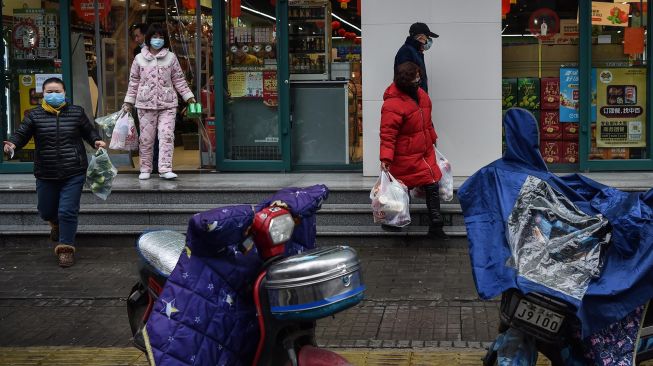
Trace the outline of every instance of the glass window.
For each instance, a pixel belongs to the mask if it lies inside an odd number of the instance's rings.
[[[225,35],[226,55],[226,75],[227,87],[225,107],[225,138],[224,155],[226,160],[281,160],[280,137],[279,133],[278,110],[279,103],[277,81],[277,42],[275,24],[275,8],[268,3],[256,8],[256,12],[247,11],[232,5],[230,0],[226,7],[225,21],[227,31]]]
[[[589,155],[590,160],[650,159],[647,135],[650,127],[646,117],[646,59],[645,55],[647,3],[623,1],[617,2],[609,1],[592,1],[592,62],[596,99],[596,111],[593,112],[591,145]]]
[[[58,11],[58,1],[42,0],[44,1],[6,2],[3,6],[3,34],[7,35],[5,42],[5,67],[7,106],[7,123],[2,125],[6,130],[8,137],[19,127],[26,112],[40,104],[42,97],[42,82],[51,76],[61,77],[60,31]],[[34,156],[34,143],[32,139],[22,150],[16,152],[14,158],[6,163],[23,162],[33,162]]]
[[[541,152],[547,164],[577,164],[579,160],[578,91],[578,71],[579,37],[577,21],[578,1],[557,1],[547,2],[546,8],[537,2],[522,0],[502,1],[502,13],[504,17],[502,24],[502,49],[503,61],[502,106],[504,110],[513,107],[521,107],[531,110],[540,124],[540,142]]]

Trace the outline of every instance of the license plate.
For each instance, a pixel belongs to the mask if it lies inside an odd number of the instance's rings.
[[[564,319],[564,316],[541,306],[539,306],[522,299],[519,304],[514,314],[514,318],[522,320],[543,329],[553,333],[558,333]]]

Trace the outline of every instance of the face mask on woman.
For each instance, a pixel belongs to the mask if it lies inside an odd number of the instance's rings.
[[[65,101],[65,94],[63,93],[48,93],[44,94],[44,99],[47,104],[53,107],[58,107],[62,105]]]
[[[151,38],[150,43],[150,44],[154,49],[158,50],[162,48],[164,44],[164,39],[160,38]]]

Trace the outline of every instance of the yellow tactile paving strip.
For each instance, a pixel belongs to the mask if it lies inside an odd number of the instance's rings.
[[[5,366],[114,366],[148,366],[147,361],[144,355],[136,349],[130,348],[82,348],[60,347],[36,347],[22,348],[17,347],[13,348],[0,348],[0,365]],[[392,350],[356,349],[342,350],[338,349],[338,353],[345,357],[355,366],[434,366],[479,365],[483,352],[475,351],[437,350]],[[550,365],[546,360],[541,360],[537,365]]]

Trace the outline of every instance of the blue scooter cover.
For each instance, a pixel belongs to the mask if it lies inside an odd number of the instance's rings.
[[[653,297],[653,190],[643,193],[628,193],[604,185],[578,174],[560,177],[549,172],[539,150],[539,140],[538,123],[529,111],[517,108],[506,111],[504,119],[506,150],[502,158],[480,169],[463,184],[458,193],[464,216],[468,235],[473,275],[478,293],[483,299],[491,299],[511,288],[517,288],[526,293],[535,291],[559,297],[577,306],[577,314],[582,323],[583,338],[620,320]],[[600,276],[591,280],[581,300],[519,276],[514,268],[506,264],[511,257],[511,250],[507,238],[507,225],[523,186],[529,177],[534,177],[545,182],[588,216],[603,215],[612,226],[612,239],[605,252],[605,257]]]

